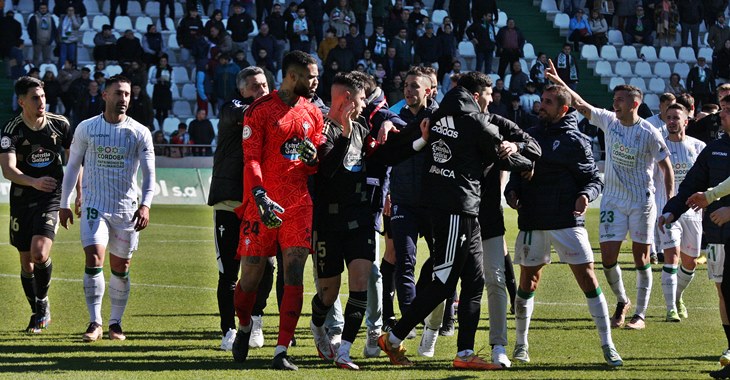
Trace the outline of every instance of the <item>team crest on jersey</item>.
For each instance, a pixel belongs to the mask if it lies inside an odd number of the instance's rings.
[[[242,139],[245,140],[252,136],[252,132],[251,127],[247,125],[244,125],[242,132]]]
[[[297,148],[302,141],[299,137],[295,136],[284,142],[280,148],[280,151],[284,158],[288,159],[293,161],[298,159],[299,155],[297,151]]]
[[[11,145],[11,139],[7,136],[5,136],[0,139],[0,148],[4,149],[8,149]]]
[[[55,157],[54,153],[43,148],[39,146],[39,148],[31,152],[26,158],[26,163],[32,167],[39,168],[47,167],[54,161]]]
[[[432,144],[432,150],[433,160],[438,163],[442,164],[448,162],[452,157],[452,153],[448,145],[444,141],[440,139]]]
[[[302,126],[305,132],[306,135],[306,132],[310,127],[309,123],[305,121]]]
[[[554,151],[559,147],[560,143],[560,142],[561,141],[557,140],[553,142],[552,149]]]

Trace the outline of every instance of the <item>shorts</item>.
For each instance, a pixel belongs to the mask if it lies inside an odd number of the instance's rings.
[[[314,236],[315,251],[314,260],[318,278],[330,278],[341,274],[344,270],[344,266],[349,264],[356,259],[363,259],[373,262],[375,259],[375,244],[374,235],[370,227],[361,227],[356,229],[347,231],[315,231]]]
[[[118,213],[107,213],[101,212],[94,208],[84,207],[81,212],[80,225],[81,240],[83,248],[93,245],[101,245],[107,247],[110,253],[122,259],[131,259],[133,254],[137,249],[139,238],[139,232],[134,229],[135,223],[133,220],[134,212]]]
[[[654,231],[656,219],[656,208],[653,201],[649,201],[643,205],[638,205],[626,201],[610,199],[603,197],[600,209],[599,232],[599,242],[618,241],[623,241],[628,232],[632,241],[641,244],[653,244],[654,240]]]
[[[665,233],[659,232],[660,244],[659,246],[662,251],[671,248],[678,247],[682,253],[695,258],[699,257],[702,234],[702,221],[680,217],[678,221],[671,223],[669,228],[665,227]]]
[[[248,217],[253,213],[245,212],[241,225],[236,260],[243,256],[255,256],[272,257],[276,256],[277,244],[282,251],[292,247],[306,247],[312,254],[312,224],[313,210],[311,206],[301,206],[285,209],[286,216],[280,227],[271,229],[263,225],[259,217]]]
[[[30,251],[33,236],[44,236],[54,241],[59,226],[58,211],[57,205],[53,207],[41,206],[30,208],[21,207],[15,208],[11,206],[10,213],[9,229],[10,235],[10,243],[21,252],[25,252]]]
[[[725,257],[725,244],[708,244],[706,252],[707,254],[707,268],[708,278],[716,283],[722,283]]]
[[[523,266],[539,266],[551,263],[551,246],[555,249],[561,262],[573,265],[585,264],[594,262],[594,257],[588,236],[587,231],[584,227],[573,227],[564,229],[552,230],[544,230],[520,231],[515,244],[515,262]]]

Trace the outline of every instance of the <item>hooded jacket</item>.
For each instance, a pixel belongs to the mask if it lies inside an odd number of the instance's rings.
[[[505,189],[505,194],[515,190],[522,206],[519,208],[518,226],[521,231],[542,230],[555,230],[585,225],[585,217],[574,217],[575,201],[581,195],[585,195],[590,202],[596,199],[603,189],[603,184],[593,158],[591,143],[588,137],[578,130],[578,112],[571,108],[567,114],[556,123],[541,123],[527,131],[543,148],[541,158],[536,161],[533,175],[530,181],[525,180],[517,173],[513,173]]]
[[[517,152],[500,161],[497,150],[503,140],[498,127],[491,122],[491,115],[483,113],[471,94],[465,89],[459,86],[448,92],[444,97],[439,108],[432,114],[428,144],[428,148],[425,153],[425,172],[423,176],[423,205],[444,212],[476,217],[479,212],[481,189],[480,181],[485,171],[491,166],[496,170],[524,171],[532,169],[532,162]]]

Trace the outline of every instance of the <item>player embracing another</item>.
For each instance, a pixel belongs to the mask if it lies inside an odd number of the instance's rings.
[[[282,249],[284,276],[284,290],[280,310],[279,333],[271,368],[283,370],[298,370],[287,353],[300,315],[303,301],[303,273],[307,258],[312,251],[311,241],[312,229],[312,201],[307,186],[307,177],[317,171],[318,160],[316,147],[320,144],[323,120],[321,111],[310,102],[318,85],[317,61],[309,54],[299,51],[291,51],[284,58],[282,68],[284,77],[280,89],[260,98],[251,105],[244,115],[245,123],[242,130],[244,159],[244,197],[242,206],[236,209],[242,219],[238,252],[241,263],[241,275],[234,292],[234,303],[239,320],[239,328],[232,349],[234,361],[243,362],[247,359],[252,325],[251,316],[262,275],[269,257],[275,257],[277,245]]]

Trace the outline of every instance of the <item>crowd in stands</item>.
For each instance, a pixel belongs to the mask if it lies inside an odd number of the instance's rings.
[[[402,84],[406,72],[412,64],[437,67],[442,94],[450,88],[449,76],[470,69],[494,74],[497,88],[490,111],[520,122],[534,122],[540,93],[546,83],[544,72],[550,57],[564,81],[576,89],[583,73],[578,72],[577,58],[584,43],[600,47],[612,43],[608,38],[610,31],[621,31],[621,43],[631,46],[691,46],[697,55],[702,44],[700,29],[712,53],[710,57],[698,55],[697,64],[684,74],[673,73],[667,82],[665,92],[692,94],[700,105],[715,97],[714,88],[730,76],[730,31],[725,15],[729,0],[557,0],[558,10],[570,15],[567,38],[562,50],[525,56],[526,39],[514,19],[506,19],[493,0],[436,0],[428,10],[420,0],[297,0],[286,3],[246,0],[188,0],[181,3],[184,14],[176,14],[176,0],[160,0],[157,21],[140,13],[134,30],[119,20],[129,15],[129,0],[113,0],[109,6],[108,23],[96,25],[96,15],[88,14],[87,9],[100,9],[96,0],[56,0],[50,9],[46,1],[34,0],[34,10],[18,15],[19,1],[15,0],[0,19],[0,27],[6,37],[0,39],[0,53],[8,61],[8,75],[12,80],[24,75],[37,76],[45,81],[50,111],[62,112],[75,124],[100,112],[105,78],[120,72],[133,80],[133,94],[129,114],[152,130],[165,132],[158,135],[160,142],[203,144],[215,143],[208,130],[199,134],[193,125],[204,110],[203,119],[215,118],[221,105],[236,96],[235,76],[240,69],[253,64],[264,69],[270,88],[276,88],[284,52],[296,49],[313,53],[321,64],[318,96],[328,103],[330,82],[337,72],[359,70],[375,77],[392,105],[403,98]],[[210,155],[210,149],[178,149],[174,155]],[[80,62],[80,50],[88,48],[87,33],[93,33],[93,47],[86,56],[94,60]],[[172,116],[180,117],[188,129],[163,128]],[[178,100],[188,100],[187,112],[175,112],[174,107]],[[472,42],[473,59],[462,54],[462,44]],[[171,149],[159,149],[162,154],[173,154]],[[150,10],[141,0],[140,9]],[[142,16],[149,22],[140,26]]]

